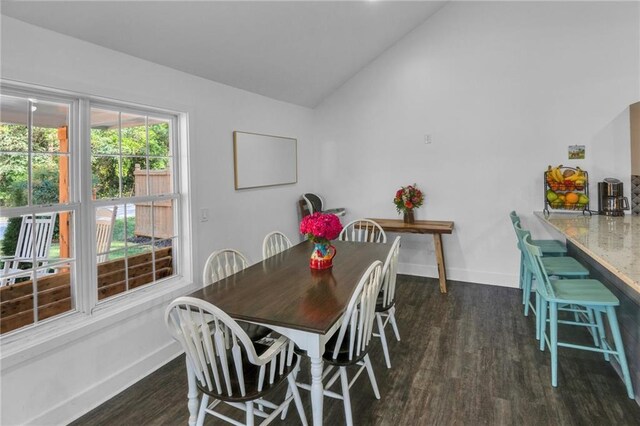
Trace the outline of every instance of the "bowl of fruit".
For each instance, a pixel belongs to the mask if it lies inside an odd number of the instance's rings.
[[[588,182],[588,177],[587,173],[578,167],[574,168],[559,166],[555,167],[549,166],[545,174],[545,196],[548,206],[554,209],[573,210],[584,210],[588,208],[589,198],[586,190]]]

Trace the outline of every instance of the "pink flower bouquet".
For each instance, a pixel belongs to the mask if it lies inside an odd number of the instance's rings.
[[[317,212],[303,218],[300,224],[300,233],[305,235],[309,240],[317,244],[328,244],[330,240],[332,240],[338,237],[343,227],[338,217],[333,214],[325,214]]]

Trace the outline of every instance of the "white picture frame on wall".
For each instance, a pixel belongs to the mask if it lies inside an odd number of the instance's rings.
[[[233,131],[234,150],[234,184],[236,190],[291,184],[297,183],[297,139],[285,137],[238,131]]]

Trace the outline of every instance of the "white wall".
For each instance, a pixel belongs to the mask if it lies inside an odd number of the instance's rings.
[[[627,177],[629,158],[621,165],[613,150],[593,150],[605,128],[639,95],[639,3],[451,2],[345,84],[316,109],[316,138],[319,145],[318,188],[333,204],[348,207],[349,217],[397,217],[391,198],[398,187],[416,182],[426,193],[426,204],[415,212],[418,219],[455,220],[454,235],[443,237],[449,279],[510,286],[517,284],[518,255],[508,213],[515,208],[538,236],[548,235],[531,213],[543,208],[543,172],[549,164],[577,165],[600,174]],[[400,272],[434,277],[437,272],[430,238],[403,235]],[[567,146],[575,144],[587,145],[587,159],[567,161]],[[432,134],[433,144],[424,145],[424,134]],[[598,191],[594,179],[590,187],[593,195]]]
[[[248,254],[253,261],[260,261],[262,237],[268,232],[277,228],[297,240],[297,201],[301,193],[312,190],[310,175],[312,112],[308,109],[280,102],[196,77],[45,30],[2,16],[1,43],[1,74],[3,78],[175,110],[189,113],[190,148],[189,153],[194,244],[193,248],[195,279],[199,284],[203,262],[213,249],[232,246]],[[178,352],[164,329],[161,316],[164,306],[159,304],[97,332],[92,336],[73,341],[45,353],[37,358],[2,366],[2,412],[0,422],[4,425],[33,423],[42,424],[66,423],[161,365]],[[298,184],[235,192],[233,178],[232,133],[238,130],[298,138],[299,177]],[[198,221],[200,208],[209,208],[209,222],[202,223]]]
[[[632,162],[631,171],[633,175],[640,175],[640,102],[638,102],[629,107],[630,111],[631,145]]]

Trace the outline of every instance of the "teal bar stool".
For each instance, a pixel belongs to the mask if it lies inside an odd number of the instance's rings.
[[[532,243],[540,247],[544,256],[565,256],[567,252],[566,246],[563,242],[556,240],[543,239],[541,240],[532,240]],[[520,268],[520,273],[519,284],[520,288],[523,288],[525,274],[524,273],[524,256],[521,251]],[[516,226],[521,226],[521,220],[515,211],[510,211],[510,218],[515,230]]]
[[[566,256],[560,257],[542,257],[542,262],[550,275],[565,279],[566,278],[586,278],[590,275],[588,269],[581,264],[574,258]],[[521,228],[519,223],[515,223],[514,226],[518,240],[518,247],[521,252],[523,275],[523,282],[522,286],[523,292],[524,315],[528,317],[529,308],[533,309],[537,316],[537,305],[535,308],[531,305],[530,296],[534,272],[524,256],[525,256],[523,241],[526,235],[531,242],[530,232]],[[538,332],[535,337],[539,338]]]
[[[538,312],[539,323],[541,327],[540,350],[544,351],[546,342],[551,351],[551,378],[552,386],[557,387],[558,353],[558,347],[564,347],[603,353],[605,360],[610,362],[610,355],[614,356],[619,364],[629,399],[634,399],[634,393],[621,335],[615,309],[620,303],[616,296],[599,281],[592,279],[580,279],[550,280],[548,271],[546,270],[540,248],[530,243],[530,236],[524,236],[523,245],[538,282],[537,290],[541,303]],[[575,344],[558,340],[558,323],[576,326],[583,326],[592,327],[592,332],[597,342],[594,346],[587,346]],[[581,307],[583,312],[591,312],[595,314],[596,326],[582,322],[559,320],[558,315],[561,306],[567,305]],[[611,347],[607,340],[603,322],[602,313],[607,316],[615,348]],[[550,335],[547,335],[547,322],[549,323]],[[547,321],[547,309],[549,318]]]

